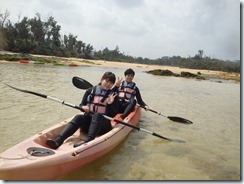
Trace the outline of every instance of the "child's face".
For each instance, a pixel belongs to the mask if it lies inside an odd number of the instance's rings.
[[[134,75],[132,74],[127,74],[125,77],[126,82],[132,82],[134,77]]]
[[[101,80],[101,88],[105,90],[107,90],[111,89],[114,84],[114,82],[113,84],[110,80],[109,82],[109,79],[105,79]]]

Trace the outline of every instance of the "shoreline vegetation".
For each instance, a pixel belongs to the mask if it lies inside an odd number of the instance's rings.
[[[198,80],[213,80],[211,81],[222,83],[222,80],[227,80],[239,83],[240,81],[240,73],[228,72],[208,70],[182,68],[173,66],[157,65],[152,65],[135,63],[121,62],[116,61],[96,60],[85,59],[73,58],[68,58],[52,56],[39,55],[25,54],[14,53],[5,51],[0,51],[0,62],[18,62],[21,60],[29,60],[36,64],[49,64],[58,65],[63,66],[61,65],[78,66],[82,65],[93,66],[100,66],[112,68],[139,68],[144,69],[145,72],[150,74],[164,76],[172,76],[179,77],[192,78]]]

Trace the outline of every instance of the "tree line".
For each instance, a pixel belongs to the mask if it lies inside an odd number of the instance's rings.
[[[182,67],[194,69],[199,69],[216,70],[230,72],[236,72],[240,73],[240,60],[234,62],[221,60],[204,56],[203,50],[198,50],[198,53],[192,57],[185,58],[178,56],[171,56],[173,57],[165,56],[157,59],[153,59],[138,57],[133,57],[120,52],[118,45],[115,49],[110,50],[107,47],[101,50],[95,51],[92,45],[77,39],[77,37],[71,33],[67,35],[61,35],[60,33],[61,27],[53,17],[49,16],[46,21],[43,21],[40,14],[37,12],[34,18],[22,17],[16,23],[12,23],[8,18],[10,14],[7,10],[3,13],[0,12],[0,50],[4,50],[12,52],[35,54],[64,57],[72,57],[88,59],[98,59],[110,61],[127,62],[133,63],[162,65]]]

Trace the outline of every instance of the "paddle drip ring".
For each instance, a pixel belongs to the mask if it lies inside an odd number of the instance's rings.
[[[55,154],[55,152],[49,149],[45,148],[31,147],[27,149],[28,154],[33,155],[31,156],[42,157],[47,156]]]

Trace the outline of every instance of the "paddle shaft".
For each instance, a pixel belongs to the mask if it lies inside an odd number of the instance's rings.
[[[105,118],[112,121],[112,120],[116,122],[127,126],[137,130],[139,131],[143,131],[144,132],[160,138],[165,139],[171,141],[178,142],[182,142],[178,140],[176,141],[175,139],[171,139],[166,137],[164,137],[154,132],[138,127],[127,123],[116,119],[114,119],[108,116],[104,115],[103,115]]]
[[[163,114],[160,112],[154,111],[156,110],[148,109],[150,111],[154,113],[165,117],[171,120],[172,121],[182,123],[189,124],[193,124],[193,122],[189,120],[179,117],[173,116],[167,116]],[[140,105],[141,104],[137,104],[138,106],[145,109],[146,111],[146,108],[145,107]]]
[[[150,111],[156,114],[161,115],[167,118],[169,117],[165,115],[164,115],[161,113],[151,109],[147,109]],[[145,107],[140,105],[141,104],[137,104],[138,106],[146,110],[146,108]]]
[[[32,94],[43,98],[49,99],[53,101],[55,101],[67,106],[80,110],[84,112],[85,111],[81,108],[77,106],[72,104],[56,98],[46,95],[39,93],[26,90],[24,90],[11,86],[7,84],[4,85],[6,85],[13,89],[26,93]]]
[[[83,112],[84,112],[84,108],[83,110],[82,108],[72,104],[56,98],[46,95],[35,92],[30,91],[26,90],[24,90],[11,86],[7,84],[6,85],[13,89],[26,93],[32,94],[40,97],[49,99],[53,101],[58,102],[64,105],[80,110]],[[158,134],[145,129],[143,129],[139,127],[126,123],[126,122],[114,119],[111,117],[104,115],[103,115],[105,118],[112,121],[112,120],[116,121],[116,122],[132,128],[137,130],[140,131],[140,130],[150,134],[158,137],[164,139],[171,141],[178,142],[184,142],[184,141],[173,139],[167,138],[162,136]]]
[[[151,109],[149,109],[150,111],[154,113],[165,117],[168,118],[168,116],[164,115],[161,113]]]
[[[163,114],[160,112],[155,111],[155,110],[150,109],[148,110],[154,113],[165,117],[171,120],[172,121],[180,123],[191,124],[193,124],[193,122],[184,118],[173,116],[167,116]]]

